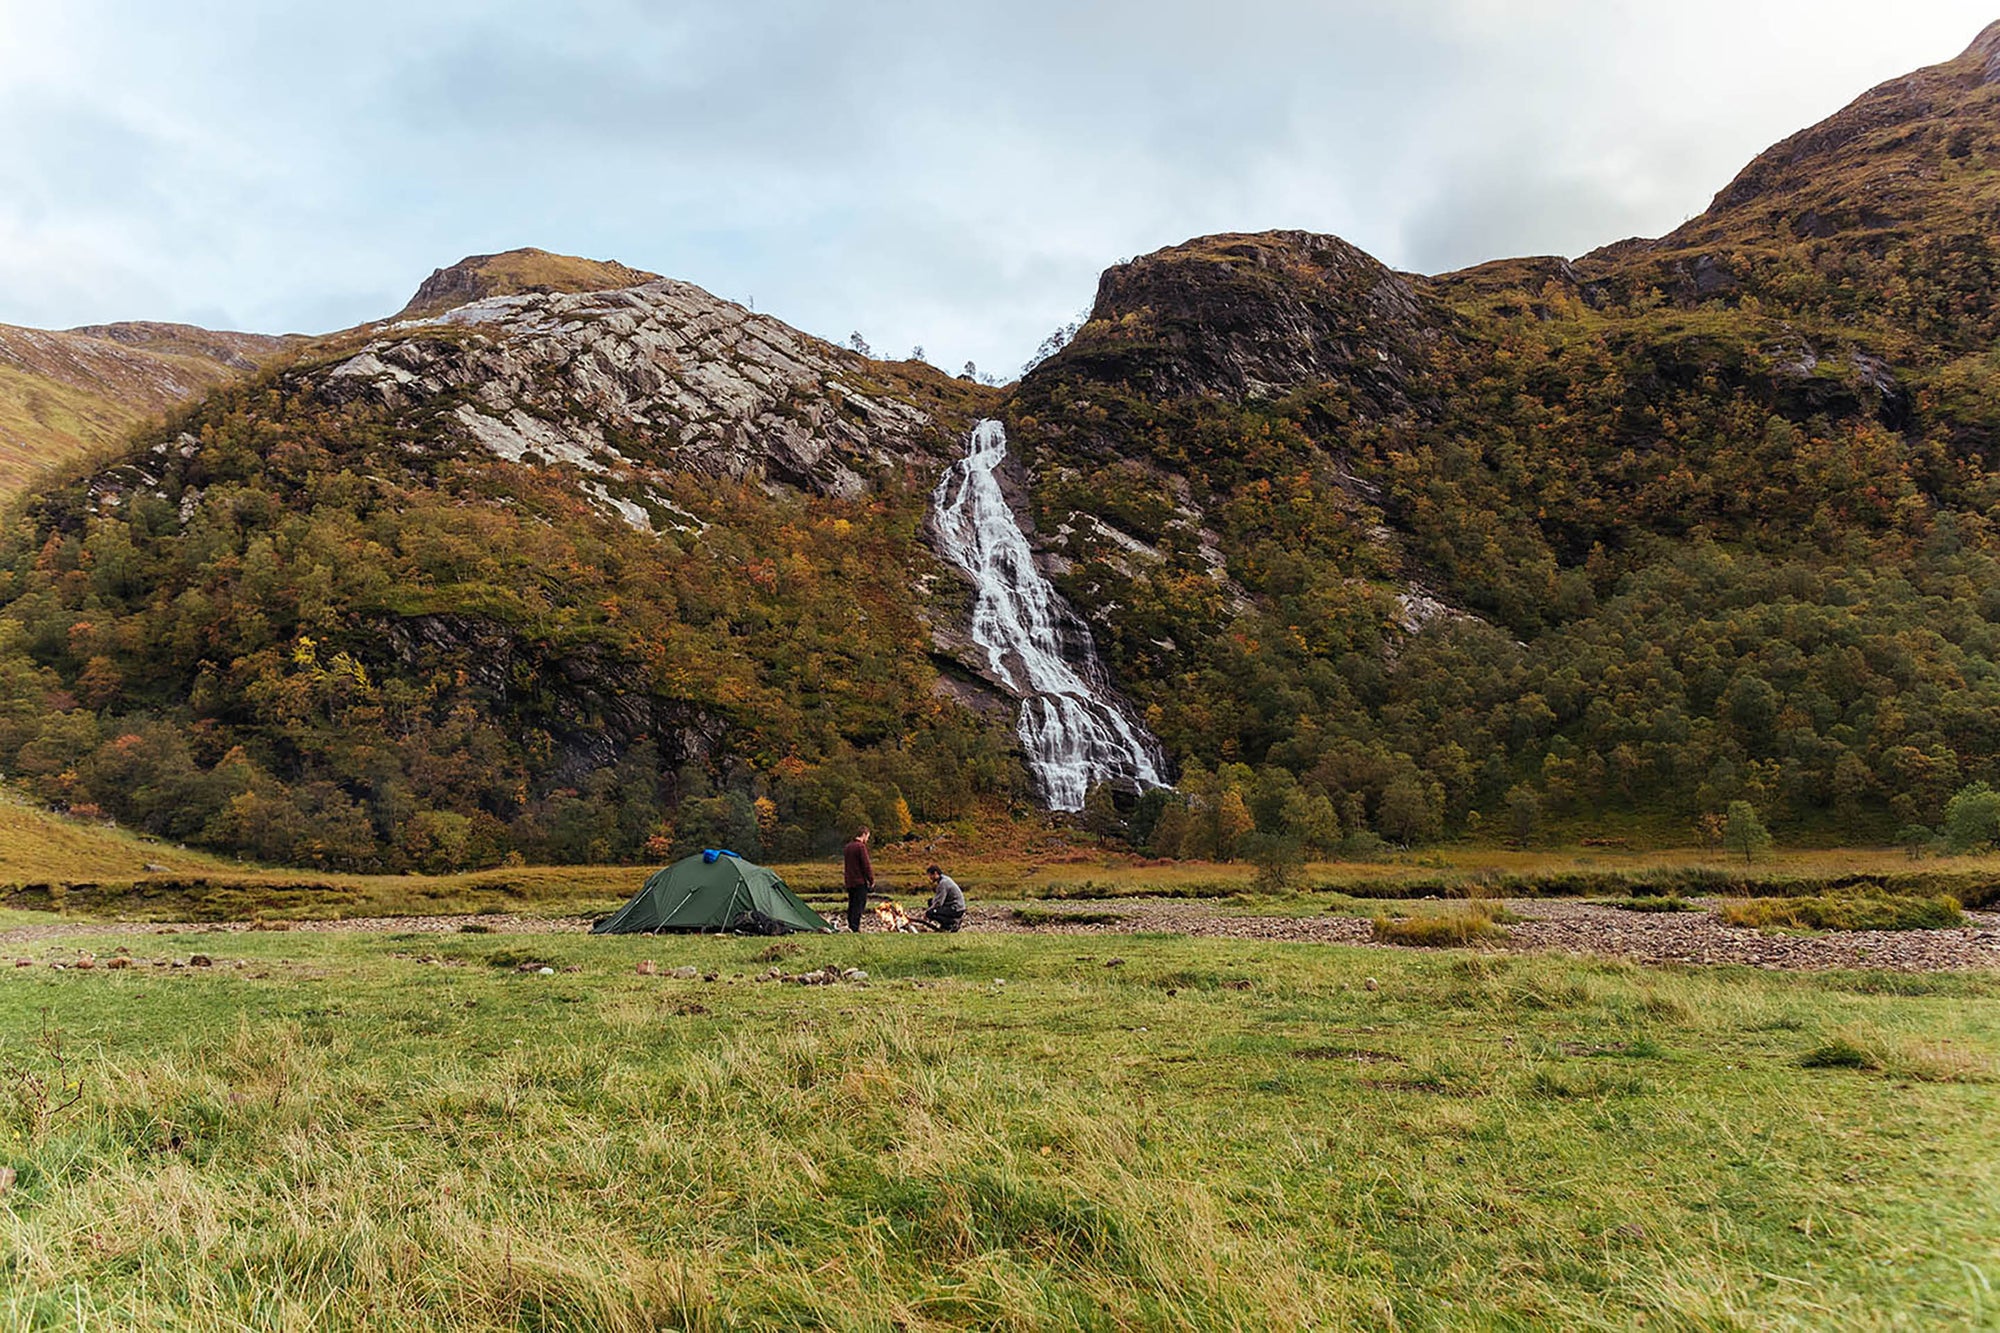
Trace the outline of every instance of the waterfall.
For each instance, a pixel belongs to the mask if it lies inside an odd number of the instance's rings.
[[[968,575],[977,590],[970,634],[985,653],[990,674],[1021,701],[1018,728],[1031,768],[1051,809],[1080,810],[1089,787],[1107,780],[1144,788],[1164,786],[1156,741],[1126,715],[1115,700],[1086,625],[1035,567],[1030,546],[1002,492],[996,472],[1006,459],[1006,435],[999,421],[981,420],[972,432],[968,454],[942,476],[933,497],[939,552]]]

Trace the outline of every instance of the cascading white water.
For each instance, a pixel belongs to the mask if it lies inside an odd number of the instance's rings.
[[[1000,422],[982,419],[972,432],[969,453],[946,472],[933,494],[940,553],[968,574],[977,589],[971,636],[986,653],[990,673],[1020,700],[1019,731],[1032,769],[1051,808],[1066,811],[1081,809],[1090,786],[1109,781],[1146,788],[1163,786],[1155,741],[1113,702],[1087,627],[1036,568],[1029,544],[1002,493],[996,472],[1006,459],[1006,435]]]

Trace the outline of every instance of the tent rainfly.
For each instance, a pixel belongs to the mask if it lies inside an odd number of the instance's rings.
[[[789,931],[816,932],[831,930],[828,922],[796,896],[774,871],[744,860],[730,851],[709,850],[685,858],[651,875],[633,898],[615,914],[595,926],[592,933],[717,932],[758,925],[767,933],[771,924]]]

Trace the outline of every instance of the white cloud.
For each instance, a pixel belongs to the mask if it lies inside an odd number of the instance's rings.
[[[392,310],[434,265],[522,244],[608,257],[690,279],[833,338],[859,327],[880,350],[923,343],[938,363],[1009,368],[1089,298],[1106,263],[1208,231],[1290,226],[1336,231],[1397,265],[1434,269],[1523,252],[1575,252],[1634,232],[1664,232],[1701,207],[1751,155],[1883,79],[1957,53],[1990,15],[1987,0],[1905,2],[1889,24],[1873,0],[1691,0],[1675,6],[1610,5],[1594,0],[1081,0],[746,1],[727,8],[630,0],[353,1],[337,10],[218,0],[161,6],[141,0],[0,1],[0,320],[55,325],[124,317],[187,318],[273,330],[330,329]]]

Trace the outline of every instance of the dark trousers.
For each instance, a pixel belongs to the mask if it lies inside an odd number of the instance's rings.
[[[857,933],[861,932],[863,915],[866,910],[869,893],[868,889],[849,887],[848,892],[847,921],[851,932]]]
[[[965,915],[963,911],[954,912],[946,909],[932,907],[925,910],[924,919],[941,931],[955,932],[960,929]]]

